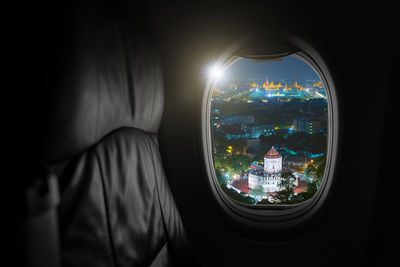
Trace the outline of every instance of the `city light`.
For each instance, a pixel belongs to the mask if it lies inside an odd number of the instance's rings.
[[[232,146],[228,146],[228,149],[226,151],[231,155],[232,155],[232,151],[233,147]]]

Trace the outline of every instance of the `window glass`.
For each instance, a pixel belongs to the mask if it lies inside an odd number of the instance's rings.
[[[323,180],[326,162],[328,127],[328,96],[323,83],[314,69],[299,57],[287,56],[279,61],[269,62],[257,62],[247,59],[240,59],[226,69],[223,73],[219,71],[215,78],[211,101],[211,121],[213,155],[215,171],[219,187],[232,199],[244,204],[255,205],[265,205],[298,204],[311,198],[317,191]]]

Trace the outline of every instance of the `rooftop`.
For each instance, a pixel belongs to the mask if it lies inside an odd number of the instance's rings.
[[[281,158],[282,156],[278,153],[274,147],[273,145],[271,148],[265,156],[265,158]]]

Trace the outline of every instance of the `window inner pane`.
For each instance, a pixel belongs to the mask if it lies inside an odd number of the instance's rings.
[[[216,79],[211,98],[211,119],[214,165],[219,186],[232,199],[244,204],[255,205],[265,205],[296,204],[310,199],[317,191],[324,177],[326,162],[328,127],[328,104],[325,86],[316,72],[305,61],[293,56],[289,56],[275,62],[257,62],[247,59],[241,59],[232,65]]]

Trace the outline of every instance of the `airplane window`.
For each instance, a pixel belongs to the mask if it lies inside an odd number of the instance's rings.
[[[211,99],[210,115],[213,157],[217,182],[222,191],[234,201],[249,205],[292,205],[301,203],[313,197],[318,190],[324,178],[328,146],[329,125],[328,120],[328,96],[324,83],[314,69],[299,56],[285,56],[280,60],[261,62],[243,58],[238,60],[223,71],[215,67],[211,69],[214,80]]]

